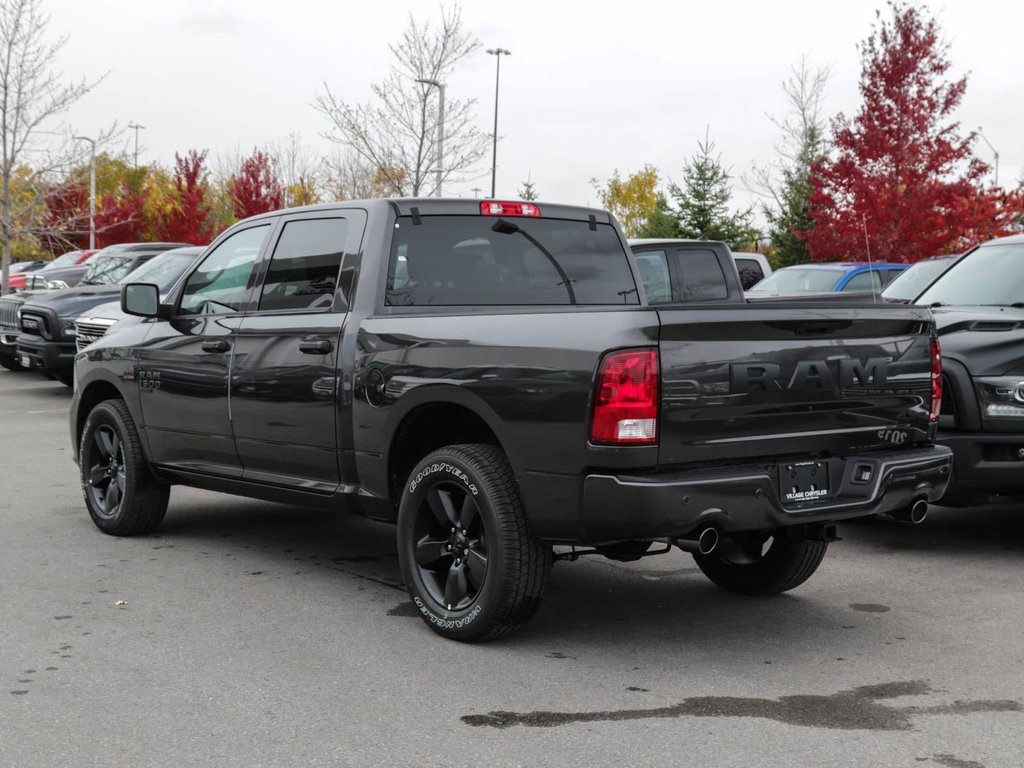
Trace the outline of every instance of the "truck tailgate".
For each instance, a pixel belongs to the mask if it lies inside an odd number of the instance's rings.
[[[819,308],[755,305],[727,308],[660,309],[661,407],[659,465],[718,462],[753,457],[815,457],[913,445],[928,440],[931,391],[931,317],[927,309],[879,305],[852,307],[825,303]]]

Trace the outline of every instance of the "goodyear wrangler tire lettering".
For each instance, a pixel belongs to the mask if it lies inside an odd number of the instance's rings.
[[[527,526],[514,476],[505,455],[496,446],[469,444],[448,446],[426,456],[411,472],[401,501],[397,530],[400,567],[413,602],[427,626],[442,636],[467,642],[493,639],[517,629],[536,612],[551,565],[551,552]]]

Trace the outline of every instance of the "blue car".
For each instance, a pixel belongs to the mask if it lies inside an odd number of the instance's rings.
[[[787,266],[775,271],[748,290],[748,294],[771,295],[801,293],[859,292],[878,293],[901,272],[907,269],[909,265],[903,263],[831,262]]]

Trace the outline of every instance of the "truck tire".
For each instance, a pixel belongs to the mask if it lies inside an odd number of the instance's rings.
[[[86,505],[93,522],[104,533],[119,536],[128,536],[152,533],[163,520],[169,502],[169,485],[160,482],[150,474],[133,421],[124,400],[112,399],[98,403],[89,414],[83,428],[79,454],[81,482]]]
[[[0,366],[8,370],[15,371],[21,370],[21,365],[17,358],[10,356],[2,355],[0,358]]]
[[[728,591],[744,595],[759,596],[775,595],[792,589],[805,582],[818,568],[827,550],[828,542],[809,540],[798,533],[783,530],[746,533],[722,539],[718,547],[708,555],[694,554],[695,563],[712,582]]]
[[[514,474],[503,452],[495,446],[480,444],[451,445],[432,452],[416,465],[407,479],[400,504],[397,534],[400,571],[417,611],[432,630],[447,638],[467,642],[490,641],[520,628],[537,612],[552,563],[552,551],[527,526]]]

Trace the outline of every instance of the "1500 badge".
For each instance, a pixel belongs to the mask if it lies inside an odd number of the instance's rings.
[[[160,377],[160,372],[153,371],[142,369],[137,369],[136,376],[140,389],[156,390],[160,389],[161,384]]]

